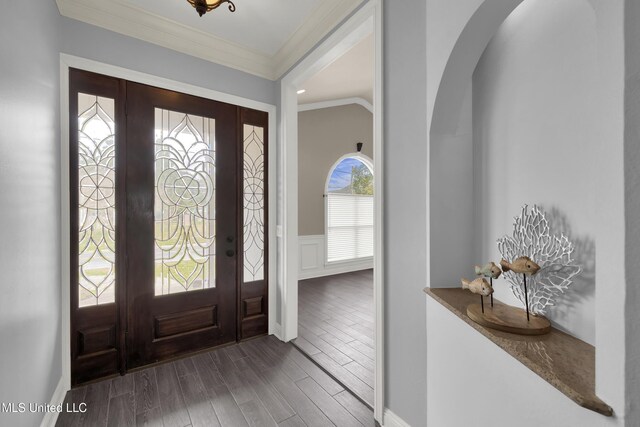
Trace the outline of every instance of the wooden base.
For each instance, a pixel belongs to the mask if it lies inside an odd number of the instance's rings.
[[[528,322],[525,310],[504,304],[496,303],[493,308],[489,304],[485,304],[485,309],[483,314],[480,304],[471,304],[467,306],[467,314],[472,320],[481,325],[490,328],[506,332],[523,335],[543,335],[549,333],[551,329],[550,321],[542,316],[538,316],[530,315],[530,319]]]

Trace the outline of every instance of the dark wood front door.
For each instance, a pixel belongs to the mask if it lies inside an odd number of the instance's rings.
[[[127,247],[128,319],[127,350],[129,367],[136,367],[198,349],[236,341],[237,235],[238,206],[237,177],[237,106],[129,82],[127,86],[127,204],[130,208],[126,220]]]
[[[266,333],[267,323],[266,154],[266,113],[181,93],[76,70],[70,71],[70,152],[71,234],[71,326],[72,380],[74,384],[173,358],[195,351]]]

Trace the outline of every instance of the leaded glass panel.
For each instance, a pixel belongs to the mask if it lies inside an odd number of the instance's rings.
[[[215,240],[216,235],[215,210],[215,119],[208,118],[155,108],[155,295],[166,295],[215,287]]]
[[[78,225],[79,307],[92,306],[115,302],[115,275],[116,271],[115,260],[116,247],[115,226],[115,125],[114,120],[115,104],[113,99],[82,93],[78,93]]]
[[[264,230],[265,226],[264,221],[264,128],[256,126],[244,125],[243,129],[244,149],[244,172],[243,176],[244,188],[243,192],[244,200],[244,282],[247,283],[264,279],[264,255],[265,245]]]

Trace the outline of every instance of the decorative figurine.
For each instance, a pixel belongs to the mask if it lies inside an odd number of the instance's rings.
[[[483,300],[484,296],[490,296],[494,291],[491,285],[483,278],[479,277],[472,281],[462,278],[461,280],[462,288],[470,290],[472,293],[480,295],[481,299],[482,312],[484,313],[484,305]]]
[[[497,279],[502,273],[501,268],[493,262],[490,262],[482,267],[475,265],[475,274],[479,276],[490,277],[490,284],[493,289],[493,279]],[[494,305],[493,298],[493,292],[490,296],[491,303],[491,307],[495,306]]]
[[[519,274],[532,275],[536,274],[540,270],[540,266],[534,262],[527,256],[521,256],[512,263],[510,263],[503,259],[501,260],[500,264],[504,272],[512,271]]]
[[[497,240],[498,250],[504,260],[516,260],[511,264],[507,264],[507,269],[503,268],[503,277],[508,283],[515,297],[524,304],[529,303],[529,312],[536,316],[544,316],[549,306],[554,306],[558,296],[571,286],[574,279],[581,271],[581,267],[575,264],[573,257],[575,246],[564,234],[551,234],[550,226],[544,211],[537,206],[531,207],[524,205],[519,216],[514,218],[512,235],[507,235]],[[535,261],[539,268],[522,271],[518,266],[517,259],[524,254]],[[520,273],[536,270],[536,274],[525,277],[528,292],[524,293]]]
[[[489,277],[496,279],[502,274],[501,268],[493,262],[490,262],[482,267],[475,265],[475,274],[479,276]]]
[[[462,288],[470,290],[473,293],[485,296],[489,296],[492,292],[493,294],[493,289],[489,283],[483,278],[477,278],[472,281],[463,278],[461,280]]]
[[[524,293],[527,321],[530,321],[530,316],[528,294],[526,279],[527,275],[532,276],[536,274],[540,270],[540,266],[537,264],[527,256],[521,256],[511,263],[507,262],[506,260],[502,259],[500,263],[504,272],[514,271],[514,273],[523,274]]]
[[[481,304],[468,304],[466,313],[470,319],[482,326],[506,332],[529,336],[546,334],[552,330],[550,321],[544,316],[549,307],[555,305],[558,297],[570,287],[576,277],[581,271],[581,267],[575,264],[573,256],[575,245],[563,234],[551,234],[550,226],[543,210],[536,206],[531,207],[524,205],[519,216],[514,218],[512,233],[497,240],[498,250],[502,259],[499,265],[491,263],[481,267],[476,265],[475,273],[481,277],[471,282],[462,279],[462,287],[481,296]],[[496,299],[494,304],[485,312],[483,302],[483,295],[493,295],[493,283],[489,284],[482,276],[492,280],[500,276],[506,280],[515,296],[525,308],[516,307],[505,304]],[[499,266],[502,267],[502,274],[499,274]]]

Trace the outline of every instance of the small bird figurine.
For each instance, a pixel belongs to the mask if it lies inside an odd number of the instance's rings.
[[[516,273],[528,275],[535,275],[539,271],[541,267],[533,261],[527,256],[523,256],[518,258],[514,261],[510,263],[503,259],[501,260],[500,264],[504,272],[510,271],[510,270]]]
[[[461,279],[462,287],[464,289],[468,289],[473,293],[478,294],[483,296],[487,296],[491,295],[494,291],[491,285],[483,278],[480,277],[470,281],[466,279]]]
[[[488,277],[495,279],[499,278],[502,273],[500,267],[493,262],[490,262],[482,267],[475,265],[475,274],[479,276]]]

